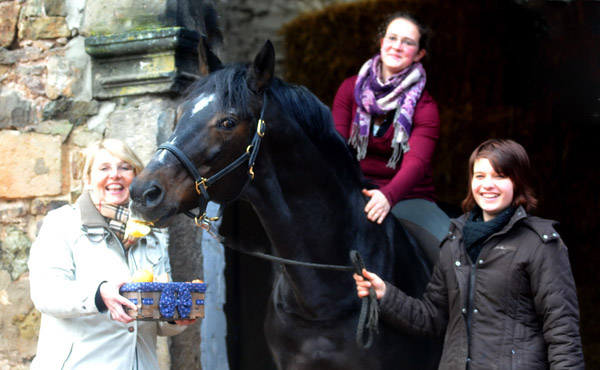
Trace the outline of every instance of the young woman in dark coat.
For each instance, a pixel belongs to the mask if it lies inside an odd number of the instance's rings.
[[[363,277],[354,273],[359,297],[368,296],[370,287],[374,288],[379,302],[381,319],[404,330],[423,335],[444,336],[444,348],[439,369],[583,369],[584,365],[579,328],[579,311],[575,285],[569,261],[567,248],[554,228],[555,222],[527,214],[536,204],[529,178],[530,172],[528,156],[523,147],[512,140],[493,140],[485,141],[474,150],[469,161],[469,180],[471,187],[463,204],[464,215],[452,221],[449,234],[443,241],[439,260],[422,299],[414,299],[381,279],[374,273],[363,270]]]

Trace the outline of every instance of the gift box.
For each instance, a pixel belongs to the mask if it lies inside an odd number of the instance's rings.
[[[206,288],[206,283],[174,282],[165,283],[151,282],[138,282],[136,283],[126,283],[120,288],[120,293],[136,305],[138,309],[137,312],[125,306],[126,312],[133,318],[138,320],[171,321],[181,319],[191,319],[204,318],[204,303]]]

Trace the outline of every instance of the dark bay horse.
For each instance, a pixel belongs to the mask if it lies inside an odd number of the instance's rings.
[[[312,263],[351,266],[349,251],[358,250],[367,268],[414,296],[421,296],[430,275],[430,267],[408,241],[405,233],[393,217],[388,217],[382,226],[368,221],[362,210],[367,201],[360,191],[364,186],[356,160],[344,140],[335,132],[330,110],[305,88],[285,83],[273,75],[275,55],[272,45],[268,40],[250,65],[211,66],[211,73],[195,83],[179,112],[178,123],[166,146],[161,146],[148,165],[131,186],[132,214],[159,227],[166,226],[174,215],[197,208],[199,193],[222,205],[241,198],[251,204],[265,229],[275,254],[280,257]],[[440,351],[439,341],[409,336],[382,323],[370,349],[359,349],[355,340],[361,305],[350,272],[285,265],[277,273],[264,326],[266,338],[276,365],[282,370],[303,369],[436,369]],[[196,184],[183,164],[189,158],[188,167],[203,179],[218,179]]]

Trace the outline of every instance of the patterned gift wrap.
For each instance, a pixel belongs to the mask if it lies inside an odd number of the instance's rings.
[[[127,283],[122,286],[120,290],[121,294],[135,304],[137,305],[138,312],[125,307],[127,313],[135,319],[140,320],[169,321],[180,319],[189,319],[204,318],[204,303],[206,287],[206,283],[169,282],[171,283],[145,282],[140,283]]]

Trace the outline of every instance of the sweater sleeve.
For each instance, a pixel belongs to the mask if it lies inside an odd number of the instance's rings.
[[[584,365],[579,328],[579,312],[576,288],[569,261],[567,249],[560,238],[541,245],[531,266],[531,287],[537,312],[543,319],[543,327],[544,339],[548,346],[548,358],[551,369],[583,369]]]
[[[338,89],[333,102],[332,113],[335,125],[335,129],[347,140],[349,139],[351,131],[355,105],[354,102],[354,87],[357,76],[353,76],[344,80]]]
[[[443,335],[446,329],[448,321],[448,296],[447,289],[443,272],[440,266],[436,265],[431,279],[427,286],[424,296],[420,299],[409,296],[396,287],[386,282],[386,293],[379,303],[381,320],[397,328],[412,334],[431,337],[439,337]]]
[[[440,121],[439,114],[436,102],[428,94],[423,96],[417,105],[414,116],[411,134],[408,141],[410,150],[404,154],[400,163],[400,167],[391,181],[380,189],[390,203],[392,207],[406,196],[423,178],[432,165],[432,159],[440,131]]]

